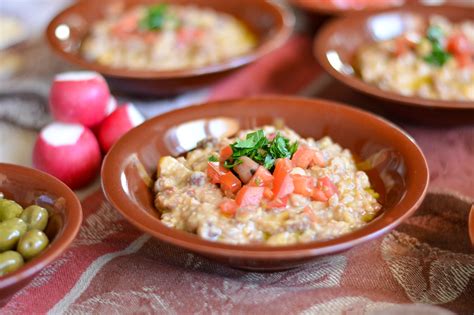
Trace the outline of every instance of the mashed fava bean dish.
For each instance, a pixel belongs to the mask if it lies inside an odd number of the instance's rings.
[[[378,195],[372,188],[366,173],[358,169],[351,152],[326,137],[318,140],[302,138],[289,128],[277,129],[272,126],[266,126],[261,129],[242,131],[234,138],[210,139],[201,142],[197,148],[180,157],[163,156],[159,161],[157,179],[154,186],[156,208],[160,211],[162,223],[170,227],[196,234],[207,240],[235,244],[252,244],[285,245],[334,238],[363,227],[377,215],[382,205],[377,201]]]
[[[188,5],[174,5],[161,3],[149,6],[138,6],[112,13],[92,25],[91,33],[86,38],[82,46],[82,53],[86,59],[115,68],[125,68],[137,70],[175,70],[193,68],[220,63],[227,60],[250,52],[257,44],[256,38],[246,25],[231,15],[206,8]]]
[[[414,18],[412,22],[414,26],[413,30],[393,39],[379,42],[360,48],[357,54],[355,66],[363,80],[384,90],[398,93],[407,96],[416,96],[429,99],[465,101],[474,101],[474,20],[453,23],[440,16],[431,16],[428,21],[421,18]]]

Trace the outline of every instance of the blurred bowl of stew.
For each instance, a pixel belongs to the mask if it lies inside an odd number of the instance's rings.
[[[50,23],[46,32],[47,39],[54,52],[65,60],[78,67],[99,72],[105,76],[113,88],[135,94],[160,95],[172,94],[209,85],[226,76],[233,71],[257,60],[283,45],[290,35],[294,24],[294,16],[289,9],[273,1],[261,0],[228,1],[208,0],[167,0],[163,1],[145,0],[107,0],[105,1],[79,1],[57,15]]]
[[[428,168],[423,154],[412,138],[393,124],[370,113],[344,105],[328,101],[285,97],[259,97],[255,98],[214,102],[173,111],[151,119],[127,133],[111,150],[105,158],[102,170],[102,187],[108,200],[134,226],[160,240],[184,249],[235,267],[253,270],[268,271],[292,268],[303,265],[322,256],[338,253],[380,236],[394,228],[414,212],[423,200],[429,180]],[[153,189],[160,158],[168,155],[179,156],[195,147],[199,142],[207,137],[228,137],[242,130],[273,124],[278,121],[303,136],[317,139],[328,136],[348,150],[361,161],[376,160],[366,172],[376,192],[380,192],[381,211],[377,217],[359,229],[336,238],[279,246],[271,246],[264,244],[251,244],[239,245],[207,240],[195,234],[169,227],[160,220],[161,214],[154,205],[155,193]]]
[[[295,6],[309,12],[325,15],[353,15],[351,14],[367,11],[371,11],[395,7],[403,5],[407,0],[332,0],[322,0],[318,1],[312,0],[290,0],[289,2]]]
[[[472,123],[474,106],[474,39],[471,34],[474,29],[474,7],[464,7],[445,5],[431,7],[415,5],[392,10],[360,14],[356,16],[338,18],[324,26],[315,38],[314,45],[314,54],[324,69],[334,78],[350,88],[383,101],[379,106],[403,119],[439,124],[450,123]]]
[[[6,304],[13,294],[25,286],[40,272],[49,264],[62,255],[74,240],[80,228],[82,220],[82,210],[80,202],[73,191],[69,189],[66,185],[54,177],[35,169],[11,164],[0,163],[0,191],[5,199],[13,200],[24,208],[31,205],[37,205],[47,209],[49,218],[44,231],[49,240],[49,245],[36,257],[25,262],[23,266],[13,272],[0,276],[0,306]]]

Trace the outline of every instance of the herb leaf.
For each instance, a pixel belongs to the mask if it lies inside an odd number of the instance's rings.
[[[219,160],[215,155],[211,155],[208,159],[209,162],[219,162]]]
[[[278,133],[270,142],[262,130],[260,130],[247,134],[246,138],[237,140],[236,142],[230,145],[233,151],[232,157],[223,163],[226,168],[231,168],[241,163],[239,157],[246,156],[268,169],[273,168],[276,159],[281,158],[291,158],[298,146],[297,142],[290,144],[289,140]]]
[[[427,35],[426,36],[432,45],[432,49],[431,53],[423,58],[427,62],[434,65],[438,66],[442,66],[451,58],[451,54],[444,50],[441,44],[441,42],[444,36],[443,31],[440,27],[436,26],[430,26],[427,31]]]
[[[157,30],[162,29],[166,20],[167,16],[168,6],[162,3],[162,4],[153,5],[148,8],[146,14],[144,18],[140,20],[139,24],[140,28],[147,30]]]

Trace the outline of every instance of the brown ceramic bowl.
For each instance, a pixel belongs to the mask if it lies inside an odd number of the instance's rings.
[[[16,201],[24,207],[35,204],[43,206],[49,210],[51,216],[45,231],[50,241],[48,248],[38,257],[28,262],[20,269],[10,274],[0,277],[0,306],[4,305],[14,293],[28,284],[36,274],[62,254],[74,239],[79,230],[82,220],[81,204],[75,194],[63,183],[57,179],[47,174],[37,170],[16,165],[0,163],[0,192],[4,193],[5,197]]]
[[[92,23],[102,18],[109,7],[113,4],[117,4],[117,0],[102,0],[100,1],[80,1],[58,14],[50,23],[46,32],[47,39],[54,52],[74,65],[101,73],[106,77],[113,88],[135,94],[161,95],[172,94],[209,85],[226,76],[231,72],[260,58],[279,47],[287,40],[292,31],[294,23],[294,16],[290,10],[272,1],[261,0],[167,0],[162,2],[177,4],[191,4],[214,9],[219,12],[224,12],[234,16],[246,24],[257,37],[259,45],[249,53],[221,63],[197,68],[168,71],[138,70],[131,70],[123,68],[113,68],[88,61],[82,57],[79,51],[82,41],[87,34]],[[156,3],[158,0],[120,0],[128,7],[144,4]],[[58,28],[68,28],[70,34],[66,39],[62,40],[56,35]]]
[[[127,133],[111,150],[105,158],[102,170],[102,186],[107,198],[122,215],[139,229],[163,241],[235,267],[256,270],[275,270],[296,267],[323,255],[334,254],[375,238],[391,230],[416,210],[423,198],[427,189],[429,173],[424,156],[412,138],[388,121],[366,112],[329,101],[279,97],[262,97],[249,99],[222,101],[178,110],[153,118]],[[328,135],[363,159],[378,153],[378,166],[368,173],[377,191],[382,193],[383,213],[369,224],[361,229],[336,239],[289,246],[275,247],[260,245],[237,246],[208,241],[186,232],[166,227],[159,219],[160,215],[153,205],[154,196],[150,185],[155,178],[156,166],[161,155],[178,155],[191,148],[206,135],[230,135],[243,128],[250,128],[272,123],[277,119],[283,119],[286,125],[293,128],[303,136],[318,138]]]
[[[407,0],[395,0],[373,1],[367,0],[365,4],[356,4],[350,5],[350,1],[346,1],[346,5],[343,1],[339,1],[333,0],[334,1],[323,0],[325,1],[317,0],[289,0],[290,3],[297,7],[309,12],[326,15],[352,15],[355,13],[378,10],[388,8],[399,6],[403,5]]]
[[[402,117],[410,117],[414,120],[423,120],[423,118],[440,122],[453,119],[470,122],[474,122],[474,102],[433,100],[419,97],[411,97],[383,90],[365,82],[354,74],[352,66],[353,60],[359,47],[384,39],[395,37],[410,29],[408,21],[415,15],[420,15],[426,17],[436,14],[444,16],[453,22],[457,22],[474,18],[474,7],[460,7],[444,5],[431,7],[417,6],[410,6],[394,10],[390,10],[374,13],[366,13],[355,16],[339,18],[325,25],[316,38],[314,44],[314,52],[319,62],[327,72],[340,82],[358,91],[383,100],[387,102],[387,106]],[[375,25],[390,25],[394,25],[389,30],[395,30],[389,34],[384,35],[380,32],[383,28],[376,29]]]

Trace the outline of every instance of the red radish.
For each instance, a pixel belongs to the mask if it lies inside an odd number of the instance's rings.
[[[80,188],[90,183],[97,175],[100,167],[101,159],[101,155],[99,145],[95,137],[91,131],[83,126],[78,124],[67,124],[58,122],[54,122],[45,127],[40,133],[36,141],[33,153],[33,166],[54,176],[61,180],[73,189]]]
[[[117,109],[117,101],[114,96],[110,96],[109,100],[107,104],[106,111],[106,116],[110,115],[113,112]]]
[[[102,149],[105,153],[109,150],[116,141],[128,131],[134,127],[144,122],[144,118],[135,107],[132,103],[127,103],[124,105],[119,107],[112,113],[104,119],[99,128],[98,135],[98,139]]]
[[[77,72],[67,72],[56,75],[53,81],[50,92],[49,103],[52,115],[57,121],[72,123],[79,123],[91,127],[99,123],[106,117],[110,96],[108,85],[102,76],[95,72],[79,71]]]

